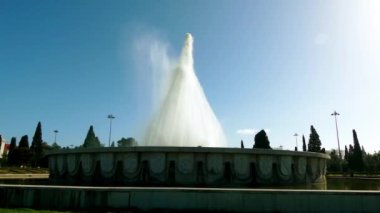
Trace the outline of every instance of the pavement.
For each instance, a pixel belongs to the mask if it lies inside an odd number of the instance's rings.
[[[49,174],[47,173],[45,174],[0,174],[0,179],[45,179],[49,178]]]

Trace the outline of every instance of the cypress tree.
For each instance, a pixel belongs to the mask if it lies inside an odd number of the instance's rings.
[[[303,151],[306,152],[307,150],[306,143],[304,135],[302,136],[303,146]]]
[[[43,145],[42,135],[42,131],[41,122],[38,122],[38,124],[36,128],[35,133],[33,137],[32,143],[30,148],[33,156],[32,159],[32,165],[36,167],[39,166],[40,161],[43,155],[43,150],[42,143]]]
[[[262,130],[256,134],[254,140],[255,143],[254,144],[253,148],[254,148],[271,149],[269,140],[265,131],[263,130]]]
[[[363,169],[363,154],[358,140],[356,131],[354,129],[353,131],[353,137],[354,143],[352,159],[352,169],[355,171],[362,171]]]
[[[29,165],[31,160],[32,154],[30,150],[29,145],[28,137],[29,136],[25,135],[21,137],[18,148],[14,150],[14,155],[13,157],[15,158],[16,164],[21,165]]]
[[[367,154],[362,144],[361,148],[363,157],[364,156]]]
[[[29,150],[29,144],[28,137],[29,136],[25,135],[21,137],[18,148],[28,148]]]
[[[313,126],[312,124],[311,127],[311,132],[309,138],[308,151],[313,152],[320,152],[321,150],[321,142],[319,138],[319,136],[314,127]]]
[[[345,151],[344,160],[346,160],[348,162],[349,153],[346,145],[345,146]]]
[[[241,142],[241,148],[244,149],[244,144],[242,139]]]
[[[353,146],[351,144],[349,145],[348,158],[351,158],[353,154],[353,150],[354,150]]]
[[[92,148],[97,147],[101,147],[100,141],[98,139],[95,135],[93,128],[93,126],[91,125],[88,132],[83,144],[84,149],[85,148],[89,148],[90,147]]]
[[[347,159],[348,165],[349,168],[352,169],[355,167],[354,164],[354,160],[353,156],[354,150],[353,146],[350,144],[349,146]]]
[[[16,139],[17,138],[13,137],[12,136],[9,149],[8,153],[8,157],[7,161],[8,165],[14,165],[16,163],[15,160],[14,155],[14,151],[16,148]]]
[[[97,145],[97,147],[101,147],[105,145],[101,144],[99,139],[97,138],[99,137],[95,137],[95,142]]]

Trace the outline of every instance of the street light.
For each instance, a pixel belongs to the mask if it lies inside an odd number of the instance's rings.
[[[57,135],[59,131],[58,130],[54,130],[55,135],[54,139],[54,143],[56,143],[56,141]]]
[[[298,134],[296,133],[292,136],[295,136],[296,140],[296,151],[298,151],[298,143],[297,138]]]
[[[332,117],[333,115],[335,119],[336,129],[337,138],[338,146],[338,150],[340,161],[342,158],[340,148],[339,138],[338,129],[337,120],[337,116],[340,115],[340,114],[335,111],[331,114]]]
[[[110,146],[111,137],[112,123],[112,119],[116,118],[111,114],[110,113],[107,117],[109,120],[110,118],[110,123],[109,138],[109,148]]]

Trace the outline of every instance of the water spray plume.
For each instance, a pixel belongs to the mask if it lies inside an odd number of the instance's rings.
[[[209,104],[202,88],[195,74],[193,63],[193,37],[187,32],[181,55],[177,65],[170,78],[168,87],[168,91],[158,110],[154,116],[146,132],[145,137],[144,144],[150,146],[193,146],[216,147],[223,147],[227,146],[226,140],[221,126]]]

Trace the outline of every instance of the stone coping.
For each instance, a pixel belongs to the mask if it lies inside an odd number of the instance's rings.
[[[50,186],[8,185],[0,184],[0,195],[2,195],[0,206],[8,208],[27,208],[53,210],[91,212],[233,212],[237,213],[256,212],[281,212],[286,213],[303,212],[378,212],[380,208],[379,198],[380,192],[374,191],[317,190],[260,189],[232,188],[185,188],[163,187],[110,187]]]
[[[25,188],[34,189],[55,189],[74,190],[97,191],[138,191],[157,192],[161,191],[184,192],[238,192],[245,193],[243,192],[268,193],[289,193],[296,192],[300,193],[331,194],[360,194],[364,195],[367,194],[376,195],[380,195],[380,191],[374,190],[338,190],[300,189],[282,189],[242,188],[209,188],[187,187],[114,187],[92,186],[78,186],[56,185],[31,185],[9,184],[0,184],[0,188],[20,188],[27,189]]]
[[[279,155],[284,156],[311,157],[315,157],[319,158],[330,159],[329,154],[311,152],[293,151],[285,150],[263,149],[253,149],[247,148],[243,149],[239,148],[203,147],[169,147],[161,146],[163,147],[153,146],[140,146],[138,147],[112,147],[90,148],[86,148],[66,149],[54,151],[50,151],[46,153],[47,156],[54,155],[70,154],[91,153],[114,153],[137,152],[143,152],[145,153],[150,152],[155,153],[155,152],[178,153],[214,153],[237,154],[242,154],[265,155]]]

